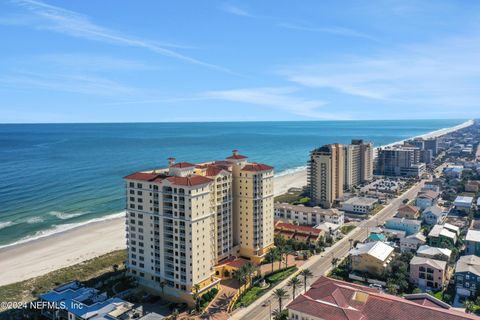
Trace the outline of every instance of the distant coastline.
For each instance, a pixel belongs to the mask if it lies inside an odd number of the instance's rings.
[[[35,235],[0,247],[0,270],[5,270],[0,281],[0,285],[16,282],[46,273],[53,270],[80,262],[125,247],[126,242],[124,228],[124,211],[73,224],[64,224],[57,228],[44,231]],[[300,187],[306,185],[306,167],[297,167],[281,172],[275,176],[275,195],[286,192],[290,187]],[[416,136],[426,138],[437,137],[471,125],[474,121],[468,120],[456,126],[437,130]],[[405,139],[388,145],[396,144],[409,139]]]

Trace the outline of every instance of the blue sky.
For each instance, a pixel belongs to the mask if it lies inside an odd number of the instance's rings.
[[[110,0],[70,1],[0,0],[0,123],[33,122],[122,122],[292,120],[472,118],[480,116],[480,2],[474,1],[286,1],[124,1]]]

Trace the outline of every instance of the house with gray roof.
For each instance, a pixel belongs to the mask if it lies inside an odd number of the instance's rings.
[[[464,256],[461,256],[459,260],[457,261],[455,269],[455,282],[457,294],[464,296],[475,296],[480,288],[480,257],[473,255],[468,255]]]
[[[444,222],[444,221],[447,216],[447,212],[442,208],[437,205],[433,205],[426,208],[422,213],[422,220],[425,224],[430,225],[440,224]]]

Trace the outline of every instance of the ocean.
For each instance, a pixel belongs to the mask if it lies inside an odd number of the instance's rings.
[[[122,215],[124,208],[124,185],[121,177],[133,172],[166,166],[168,157],[176,157],[178,161],[199,162],[226,158],[233,148],[250,157],[251,161],[267,163],[274,166],[277,174],[285,174],[305,167],[309,151],[326,143],[348,143],[352,138],[372,141],[376,147],[440,129],[457,125],[465,120],[399,120],[395,121],[322,121],[288,122],[158,123],[110,124],[22,124],[0,125],[0,247],[61,231],[95,220],[106,219]]]

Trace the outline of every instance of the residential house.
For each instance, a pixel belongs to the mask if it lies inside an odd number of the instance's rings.
[[[415,256],[410,262],[410,282],[415,285],[423,289],[429,288],[434,289],[441,289],[447,284],[448,278],[447,266],[447,262],[441,260],[437,260],[423,257]]]
[[[386,227],[384,228],[396,230],[405,231],[406,235],[406,236],[414,234],[419,232],[421,227],[421,221],[417,220],[413,220],[404,218],[391,218],[387,220],[386,221],[384,225]]]
[[[444,227],[446,225],[438,225],[438,224],[433,226],[427,237],[427,242],[430,246],[446,248],[452,247],[456,244],[457,240],[457,234],[449,229]]]
[[[466,235],[465,241],[466,247],[466,254],[469,255],[473,255],[480,256],[480,230],[469,229]]]
[[[312,284],[307,292],[299,295],[291,302],[287,306],[289,320],[360,320],[374,319],[403,320],[407,319],[436,320],[457,320],[478,319],[477,316],[456,310],[434,298],[423,298],[418,295],[407,298],[387,294],[378,289],[342,281],[322,276]]]
[[[420,214],[420,211],[418,207],[410,205],[404,205],[400,207],[399,207],[395,216],[395,217],[399,218],[403,218],[415,220],[419,218]]]
[[[435,182],[425,182],[424,186],[422,187],[421,191],[431,190],[438,193],[440,192],[440,187],[439,183]]]
[[[378,201],[378,199],[374,198],[358,197],[354,197],[349,199],[342,204],[342,210],[346,212],[354,213],[359,214],[366,214],[370,212]]]
[[[100,319],[123,320],[137,319],[144,315],[142,309],[135,308],[133,304],[125,301],[119,298],[108,298],[107,293],[102,293],[96,289],[87,287],[76,281],[62,285],[39,296],[39,300],[46,303],[47,308],[41,310],[41,315],[48,319],[53,320],[67,319],[72,320]]]
[[[365,272],[373,276],[379,276],[387,269],[394,256],[394,248],[381,241],[374,242],[369,242],[364,244],[360,243],[354,249],[350,250],[352,269],[354,271],[361,272]]]
[[[463,170],[463,166],[457,166],[449,165],[448,167],[443,170],[443,174],[448,177],[453,178],[460,179],[462,175],[464,168]]]
[[[473,255],[467,255],[465,256],[461,256],[459,260],[457,261],[455,269],[455,279],[456,291],[458,295],[465,296],[478,296],[480,287],[480,257]]]
[[[439,193],[431,190],[427,190],[419,193],[415,201],[417,207],[418,207],[423,210],[435,204],[439,196]]]
[[[448,262],[450,259],[452,252],[451,250],[447,248],[443,248],[433,247],[426,245],[421,245],[416,252],[416,255],[420,257],[430,258],[433,259],[440,260]]]
[[[467,196],[457,196],[454,202],[454,207],[456,211],[463,212],[468,214],[471,210],[473,205],[473,197]]]
[[[465,192],[472,192],[476,193],[479,191],[480,187],[480,181],[476,180],[469,180],[465,185]]]
[[[422,213],[422,220],[425,224],[430,225],[440,224],[444,222],[445,218],[447,217],[447,213],[443,208],[438,206],[439,205],[432,205],[434,206],[427,207]]]
[[[291,239],[302,242],[307,243],[315,243],[318,239],[326,233],[320,229],[315,228],[307,226],[302,226],[281,222],[279,221],[275,223],[275,229],[274,231],[275,235],[283,236],[286,240]]]
[[[401,252],[416,252],[418,248],[426,243],[426,237],[420,232],[418,232],[418,233],[410,235],[410,236],[403,238],[400,239],[400,248]]]

